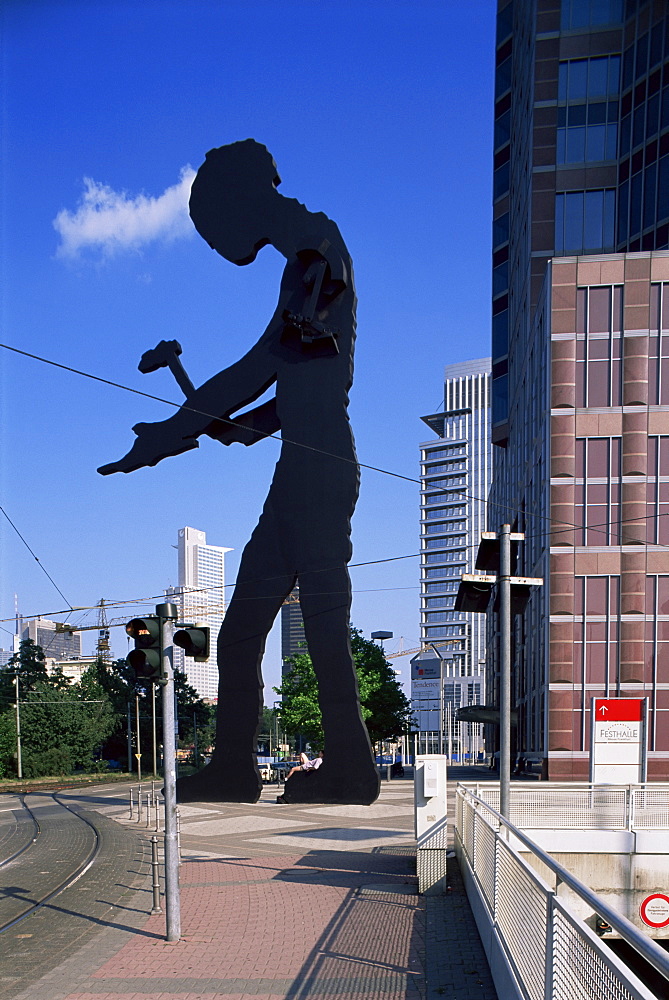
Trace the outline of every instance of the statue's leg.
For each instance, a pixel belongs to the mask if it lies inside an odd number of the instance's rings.
[[[295,577],[285,570],[272,520],[264,515],[243,552],[237,583],[218,636],[219,681],[216,746],[210,763],[196,774],[177,781],[177,798],[180,802],[205,801],[256,802],[260,795],[262,784],[254,755],[263,708],[263,688],[261,665],[266,639],[282,603],[293,587]]]
[[[323,764],[315,772],[295,774],[286,784],[283,798],[288,802],[332,802],[356,804],[371,804],[379,795],[379,776],[372,754],[369,737],[361,715],[356,675],[350,647],[349,626],[351,595],[347,567],[343,564],[329,571],[300,573],[298,578],[307,644],[319,685],[319,699],[325,736]]]

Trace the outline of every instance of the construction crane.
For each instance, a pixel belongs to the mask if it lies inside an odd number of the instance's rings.
[[[388,659],[417,654],[423,652],[428,651],[433,647],[438,647],[454,643],[461,643],[465,637],[461,636],[459,637],[437,641],[433,643],[424,643],[420,646],[412,649],[402,650],[392,653],[385,653],[385,658]]]
[[[101,599],[98,605],[98,638],[96,648],[97,657],[105,663],[111,660],[110,640],[109,624],[107,620],[104,599]]]

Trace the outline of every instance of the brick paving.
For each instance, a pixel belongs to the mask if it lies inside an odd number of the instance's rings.
[[[181,808],[183,864],[180,868],[182,941],[169,944],[164,940],[165,915],[142,916],[151,906],[145,867],[130,864],[122,907],[99,917],[100,930],[71,954],[50,953],[51,967],[46,975],[36,975],[30,988],[3,995],[18,1000],[246,1000],[368,997],[373,1000],[497,999],[454,859],[449,862],[449,891],[443,896],[418,897],[413,834],[413,789],[411,781],[384,782],[379,802],[371,807],[301,807],[276,804],[276,789],[266,788],[258,805],[185,806]],[[135,844],[149,833],[128,822],[127,802],[116,787],[72,791],[70,800],[98,813],[101,819]]]

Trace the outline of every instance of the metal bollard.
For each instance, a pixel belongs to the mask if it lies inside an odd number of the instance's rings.
[[[151,824],[151,813],[150,796],[147,790],[146,805],[146,828],[149,828]]]
[[[160,905],[160,887],[159,870],[158,847],[158,836],[152,835],[151,840],[152,861],[151,859],[153,882],[152,881],[153,899],[153,904],[151,912],[153,914],[161,913],[162,909]]]
[[[176,810],[177,842],[177,846],[178,864],[181,865],[182,864],[181,851],[181,832],[180,813],[178,807]]]
[[[133,819],[133,790],[131,786],[129,792],[129,820],[132,821]]]
[[[142,818],[142,789],[141,784],[138,787],[138,813],[137,822],[141,824]]]

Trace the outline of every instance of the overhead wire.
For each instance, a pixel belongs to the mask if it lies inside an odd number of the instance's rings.
[[[533,518],[555,523],[556,519],[540,512],[524,510],[463,491],[440,487],[431,487],[429,483],[424,483],[424,477],[420,479],[333,453],[271,433],[255,431],[264,438],[270,438],[281,443],[303,448],[369,471],[373,471],[417,485],[433,493],[441,493],[450,498],[456,497],[471,500],[529,518]],[[180,403],[131,387],[15,347],[1,342],[0,347],[15,353],[69,372],[173,407],[191,412],[244,429],[245,425],[238,419],[231,419],[208,413],[189,405],[187,401]],[[667,515],[652,513],[644,516],[589,525],[559,521],[562,527],[556,527],[548,531],[548,537],[576,530],[600,530],[604,533],[614,526]],[[1,506],[0,509],[68,606],[70,614],[75,610]],[[351,564],[350,568],[420,557],[426,550],[422,552]],[[109,607],[124,605],[141,605],[164,594],[129,601],[105,603]],[[654,544],[664,548],[669,546],[660,542]],[[477,548],[477,544],[464,547],[468,549]],[[76,610],[93,610],[93,606]],[[47,614],[61,614],[66,613],[61,611]]]
[[[373,471],[423,487],[423,480],[344,456],[329,452],[312,445],[286,438],[275,433],[264,432],[243,424],[238,417],[234,419],[212,414],[189,405],[188,400],[180,403],[157,396],[44,357],[0,342],[0,347],[21,355],[81,376],[167,405],[203,416],[210,420],[223,422],[242,429],[251,430],[260,437],[274,440],[282,444],[287,444],[317,453],[369,471]],[[482,503],[487,506],[494,506],[509,512],[552,522],[556,520],[549,515],[534,511],[522,510],[516,507],[461,491],[436,487],[435,491],[450,496],[456,495]],[[562,531],[583,526],[571,523],[567,528],[557,529]]]

